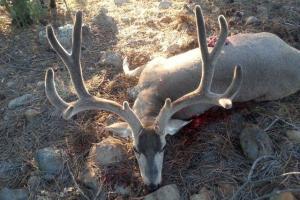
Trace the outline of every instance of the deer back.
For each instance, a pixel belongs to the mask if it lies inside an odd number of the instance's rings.
[[[219,93],[223,93],[231,82],[234,65],[239,64],[243,67],[243,81],[239,92],[233,101],[240,102],[252,100],[259,101],[279,99],[294,93],[300,89],[300,52],[286,43],[278,37],[273,34],[264,32],[253,34],[239,34],[228,38],[228,44],[224,46],[220,55],[217,59],[215,72],[212,83],[212,91]],[[140,91],[133,108],[139,117],[156,116],[167,97],[175,100],[185,94],[194,90],[199,83],[201,76],[201,58],[200,51],[198,48],[166,59],[161,58],[151,61],[144,69],[139,78],[138,87]],[[198,115],[213,106],[206,104],[193,105],[180,111],[175,117],[184,118],[189,118],[195,115]]]

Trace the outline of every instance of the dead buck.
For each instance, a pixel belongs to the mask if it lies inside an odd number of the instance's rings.
[[[300,87],[300,52],[285,43],[275,35],[269,33],[247,34],[240,34],[228,38],[229,44],[224,46],[228,32],[227,23],[223,16],[219,16],[220,32],[219,38],[214,48],[207,47],[204,21],[200,7],[196,7],[196,12],[199,48],[187,52],[167,59],[162,58],[153,60],[145,66],[132,71],[128,70],[128,64],[124,63],[124,70],[126,75],[140,75],[138,86],[139,91],[132,110],[126,100],[122,105],[112,101],[92,96],[85,87],[80,63],[82,12],[77,12],[73,33],[73,45],[71,55],[57,41],[51,26],[46,27],[49,42],[61,58],[67,67],[79,99],[70,103],[65,102],[58,94],[55,87],[53,70],[49,68],[46,74],[46,94],[50,102],[58,109],[62,110],[64,119],[69,119],[81,111],[90,110],[103,110],[113,112],[126,121],[113,124],[105,128],[116,133],[133,135],[133,147],[144,183],[152,189],[157,188],[161,181],[163,159],[166,142],[165,138],[167,134],[173,135],[190,121],[185,120],[202,113],[216,104],[227,109],[232,107],[232,100],[239,101],[257,100],[257,101],[277,99],[296,92]]]

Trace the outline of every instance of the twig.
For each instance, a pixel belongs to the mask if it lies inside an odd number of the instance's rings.
[[[270,158],[275,158],[274,156],[270,156],[266,155],[268,156],[262,156],[256,159],[252,165],[247,178],[247,181],[251,181],[252,176],[256,167],[259,161],[260,162],[262,160]]]
[[[71,175],[73,182],[75,186],[80,193],[86,200],[90,200],[90,199],[82,190],[79,186],[72,172],[68,163],[68,161],[65,157],[64,159],[66,160],[66,164],[70,175]]]
[[[295,125],[289,122],[284,119],[280,118],[279,116],[275,116],[275,118],[271,123],[271,124],[264,129],[264,131],[268,131],[273,125],[279,121],[281,121],[286,124],[293,127],[294,128],[298,130],[300,129],[300,127],[298,127]]]
[[[264,159],[269,158],[274,158],[274,156],[262,156],[258,158],[254,161],[254,162],[251,167],[246,181],[237,191],[232,197],[231,200],[237,199],[236,198],[239,194],[247,185],[251,183],[252,176],[256,167],[258,163],[259,162]]]
[[[264,129],[265,132],[269,130],[275,123],[279,121],[279,118],[277,117],[276,116],[275,120],[273,120],[269,126]]]

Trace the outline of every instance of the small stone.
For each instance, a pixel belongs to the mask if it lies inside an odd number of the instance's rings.
[[[245,25],[259,25],[260,24],[260,20],[256,17],[255,16],[251,16],[247,18],[246,21]]]
[[[51,147],[47,147],[37,151],[35,158],[36,161],[38,165],[40,171],[41,171],[46,175],[50,175],[49,178],[52,174],[54,176],[59,175],[62,171],[64,167],[64,161],[61,154],[61,151],[57,149]]]
[[[252,126],[250,127],[246,127],[242,132],[240,136],[240,143],[243,151],[246,157],[251,160],[255,160],[259,157],[266,155],[272,155],[273,153],[272,142],[268,135],[261,129],[256,126]]]
[[[108,51],[104,52],[102,52],[102,54],[100,58],[99,64],[104,65],[111,65],[119,69],[121,69],[123,65],[123,60],[121,55],[120,54]]]
[[[211,199],[210,196],[208,189],[205,187],[203,187],[198,194],[195,194],[190,197],[190,200],[209,200]]]
[[[125,160],[126,156],[125,146],[122,142],[121,140],[112,137],[108,137],[99,143],[95,144],[91,149],[89,156],[96,165],[103,166],[108,166],[122,161]]]
[[[300,143],[300,131],[296,130],[288,130],[286,133],[290,141],[296,143]]]
[[[172,6],[172,2],[167,0],[162,0],[159,4],[159,9],[167,9],[171,7]]]
[[[128,3],[128,0],[114,0],[114,2],[117,6],[121,6],[126,3]]]
[[[8,105],[8,108],[11,109],[17,108],[17,107],[26,105],[30,103],[33,99],[33,95],[31,94],[25,94],[25,95],[18,97],[10,101]]]
[[[107,9],[103,8],[101,8],[99,15],[98,15],[92,19],[93,23],[99,27],[100,29],[113,32],[113,33],[117,33],[118,32],[118,28],[116,22],[112,17],[107,15],[108,11]]]
[[[170,184],[172,185],[167,185],[160,188],[154,192],[144,197],[144,200],[179,200],[180,198],[180,194],[178,189],[176,185],[174,184]]]
[[[290,192],[285,192],[281,193],[277,195],[272,196],[270,199],[271,200],[296,200],[296,199],[292,193]]]
[[[24,189],[10,189],[6,187],[4,188],[0,191],[0,200],[27,200],[28,198],[28,191]]]
[[[26,110],[24,114],[27,121],[31,121],[41,113],[42,112],[37,111],[39,110],[33,109],[30,109]]]

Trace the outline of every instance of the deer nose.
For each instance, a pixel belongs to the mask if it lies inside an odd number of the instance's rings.
[[[159,188],[159,185],[153,184],[151,184],[146,187],[148,187],[148,191],[151,192],[153,192]]]

